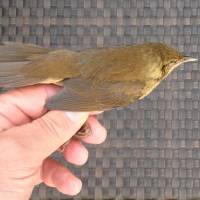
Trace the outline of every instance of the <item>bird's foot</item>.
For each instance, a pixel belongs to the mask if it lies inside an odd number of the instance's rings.
[[[73,137],[73,138],[80,139],[88,136],[92,134],[91,128],[90,127],[88,123],[87,122],[83,124],[83,125],[77,132]],[[68,141],[61,146],[60,147],[58,150],[58,151],[63,152],[65,148],[70,141],[70,140]]]

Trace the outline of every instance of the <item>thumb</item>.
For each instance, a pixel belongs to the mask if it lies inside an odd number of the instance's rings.
[[[41,117],[28,124],[10,129],[4,132],[3,133],[5,137],[9,137],[13,139],[17,145],[20,150],[20,153],[25,154],[24,156],[30,159],[30,158],[36,161],[41,161],[52,153],[56,150],[63,144],[71,138],[81,127],[88,118],[88,113],[84,112],[72,112],[54,111],[50,111]]]

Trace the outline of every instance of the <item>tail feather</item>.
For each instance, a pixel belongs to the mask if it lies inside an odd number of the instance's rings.
[[[29,61],[34,59],[34,58],[39,56],[43,54],[47,54],[49,51],[49,49],[44,48],[37,45],[31,44],[27,44],[11,42],[5,42],[0,44],[0,62],[10,62]]]
[[[37,83],[37,79],[29,78],[26,77],[20,72],[23,67],[27,64],[29,63],[27,62],[19,62],[1,63],[0,61],[0,87],[5,88],[14,88],[19,87],[36,84]]]
[[[49,50],[36,45],[29,44],[25,44],[10,42],[5,42],[2,44],[0,44],[0,87],[7,88],[11,88],[24,86],[36,84],[38,81],[34,78],[25,77],[23,73],[22,72],[22,68],[26,65],[27,65],[32,61],[36,59],[49,52]]]

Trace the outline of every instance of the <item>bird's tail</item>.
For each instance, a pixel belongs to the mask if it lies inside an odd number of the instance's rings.
[[[20,72],[23,67],[27,64],[35,59],[37,59],[43,55],[48,53],[50,51],[47,49],[36,45],[30,44],[26,44],[11,42],[3,42],[5,43],[0,43],[0,87],[6,88],[10,88],[24,86],[34,84],[34,80],[28,79],[22,76]]]

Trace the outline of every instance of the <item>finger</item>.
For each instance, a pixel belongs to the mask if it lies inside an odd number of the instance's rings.
[[[37,163],[42,162],[43,159],[47,157],[56,150],[63,144],[71,138],[80,128],[87,119],[88,113],[69,112],[55,111],[51,111],[31,123],[21,126],[10,129],[1,133],[1,137],[6,138],[10,138],[16,145],[12,148],[17,148],[21,155],[21,159],[25,161],[30,159],[31,156],[33,163],[34,161]]]
[[[72,139],[67,145],[64,150],[63,153],[64,158],[69,162],[76,165],[81,165],[85,164],[88,158],[88,150],[84,147],[85,146],[81,144],[81,142],[75,139]]]
[[[43,115],[47,110],[45,107],[45,100],[57,93],[60,88],[58,86],[50,85],[35,85],[33,86],[25,87],[13,90],[6,93],[0,95],[0,105],[1,103],[0,112],[0,129],[3,130],[10,128],[14,126],[21,125],[25,123],[29,122],[33,119],[37,118]],[[4,122],[7,121],[7,123],[1,123]]]
[[[66,168],[63,165],[56,161],[50,158],[48,158],[44,161],[41,176],[41,177],[44,183],[51,187],[55,187],[61,192],[68,195],[75,195],[79,193],[81,189],[83,183]]]
[[[86,137],[81,138],[81,140],[87,143],[95,144],[99,144],[105,141],[105,140],[107,136],[107,132],[106,130],[99,122],[94,116],[89,116],[88,120],[87,121],[89,126],[90,126],[92,134]]]

